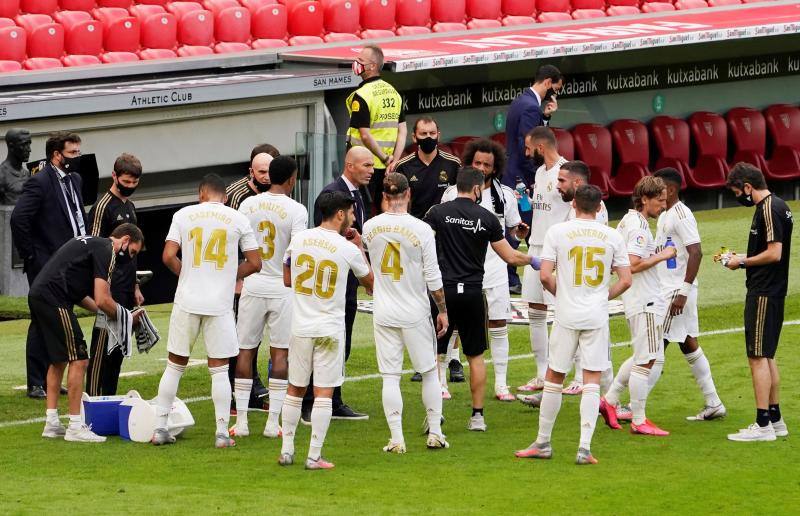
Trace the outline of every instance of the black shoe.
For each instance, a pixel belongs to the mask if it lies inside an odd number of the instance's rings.
[[[509,290],[510,294],[517,295],[521,295],[521,284],[517,284],[519,285],[513,285],[509,287]]]
[[[462,364],[457,360],[454,359],[450,361],[448,366],[450,375],[449,380],[450,382],[457,383],[465,382],[464,370]]]
[[[422,381],[422,377],[421,373],[417,372],[416,372],[412,375],[411,380],[413,382],[420,382]]]
[[[310,426],[311,424],[311,410],[302,409],[301,412],[301,417],[300,421],[303,425]]]
[[[27,393],[27,397],[34,399],[46,399],[46,393],[42,386],[33,386],[28,388]]]
[[[66,395],[68,394],[68,390],[66,387],[62,386],[60,388],[60,395]]]
[[[368,414],[359,413],[355,411],[346,404],[342,404],[337,408],[333,410],[332,415],[332,419],[337,420],[368,420],[369,418]]]
[[[269,392],[267,388],[260,379],[260,375],[254,376],[251,397],[259,398],[263,398],[267,396]]]

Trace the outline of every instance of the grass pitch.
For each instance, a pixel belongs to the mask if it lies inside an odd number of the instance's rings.
[[[111,439],[102,445],[84,445],[41,439],[42,422],[23,422],[44,416],[44,403],[28,399],[12,386],[24,384],[24,344],[28,321],[0,322],[0,513],[23,514],[54,510],[71,513],[212,513],[273,512],[295,514],[363,513],[380,514],[403,513],[678,513],[796,513],[800,500],[798,403],[800,362],[795,351],[800,335],[800,325],[785,325],[778,353],[782,374],[782,408],[791,436],[772,443],[732,443],[724,438],[754,419],[753,398],[741,331],[745,273],[728,271],[711,262],[711,256],[722,244],[736,250],[744,250],[752,210],[740,208],[698,213],[705,255],[700,278],[701,331],[718,333],[700,338],[729,416],[721,421],[698,423],[684,420],[702,407],[702,397],[677,346],[668,347],[665,371],[648,404],[648,416],[673,434],[659,440],[607,429],[600,418],[591,449],[601,464],[579,468],[573,464],[578,438],[578,397],[565,397],[553,437],[554,457],[550,462],[515,459],[512,451],[527,446],[536,436],[538,412],[516,403],[506,404],[490,399],[486,404],[487,434],[467,432],[470,402],[467,384],[450,384],[454,399],[444,403],[449,450],[426,451],[420,429],[423,416],[419,384],[403,380],[405,435],[409,453],[399,456],[381,452],[389,436],[380,402],[381,382],[377,377],[370,317],[359,313],[348,374],[357,380],[344,384],[345,401],[372,416],[367,422],[332,422],[323,453],[338,466],[333,471],[305,472],[300,465],[281,469],[276,462],[281,443],[260,437],[266,414],[250,414],[252,437],[238,440],[236,449],[213,449],[213,406],[209,400],[189,404],[197,423],[175,446],[159,448]],[[121,379],[120,390],[136,389],[146,398],[155,396],[166,353],[161,343],[150,355],[137,355],[125,362],[123,371],[142,373]],[[208,397],[211,384],[206,367],[189,367],[178,392],[182,399]],[[508,375],[512,387],[524,383],[535,369],[531,357],[511,360]],[[800,282],[794,274],[786,304],[786,322],[800,321]],[[526,327],[511,327],[511,356],[530,353]],[[156,325],[166,334],[170,306],[150,307]],[[622,318],[612,320],[612,342],[620,343],[630,339]],[[301,426],[296,439],[298,457],[304,456],[310,429]],[[631,350],[625,345],[613,349],[615,367],[628,357]],[[91,319],[83,319],[84,332],[89,335]],[[796,263],[800,247],[794,246],[793,257]],[[201,346],[193,354],[202,359]]]

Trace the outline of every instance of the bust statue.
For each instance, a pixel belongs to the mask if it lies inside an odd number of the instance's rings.
[[[15,205],[22,191],[24,183],[30,176],[23,166],[28,160],[31,150],[31,140],[30,131],[23,129],[11,129],[4,135],[8,150],[6,159],[0,165],[0,205]]]

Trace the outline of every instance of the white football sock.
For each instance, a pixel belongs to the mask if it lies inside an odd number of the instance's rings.
[[[294,443],[294,439],[297,427],[301,417],[302,398],[293,396],[287,394],[283,404],[281,417],[282,423],[282,443],[281,454],[294,454],[295,450]]]
[[[269,378],[268,384],[269,392],[269,412],[267,424],[268,427],[274,426],[278,426],[283,404],[287,393],[288,384],[288,380]]]
[[[402,427],[402,420],[403,402],[400,387],[400,375],[390,374],[383,374],[382,396],[382,401],[385,415],[391,434],[391,440],[396,443],[404,443],[404,439]]]
[[[430,432],[438,435],[442,435],[441,425],[442,401],[440,385],[437,381],[436,374],[436,370],[432,369],[422,374],[422,400],[425,407]]]
[[[528,312],[529,320],[529,329],[531,344],[531,349],[535,359],[537,367],[537,377],[543,379],[547,370],[548,348],[547,311],[529,308]]]
[[[631,356],[621,365],[610,387],[606,392],[604,397],[607,402],[612,405],[616,405],[619,403],[622,392],[628,387],[631,371],[633,364],[633,359]]]
[[[58,413],[58,409],[46,409],[46,422],[51,425],[58,425],[60,422]]]
[[[583,368],[582,368],[579,354],[576,354],[574,358],[574,371],[575,369],[574,377],[574,381],[583,384]]]
[[[247,426],[248,424],[248,413],[250,394],[252,389],[253,379],[235,378],[234,383],[235,403],[237,415],[237,425],[241,424]]]
[[[609,367],[609,368],[602,372],[600,382],[600,392],[607,392],[610,388],[614,380],[613,365]]]
[[[497,328],[489,328],[490,346],[495,376],[495,388],[508,386],[507,377],[509,347],[508,326]]]
[[[697,350],[684,356],[688,363],[699,387],[704,396],[706,405],[712,407],[720,405],[721,401],[717,393],[710,367],[710,364],[702,349],[699,346]]]
[[[561,406],[563,385],[545,381],[540,409],[538,436],[536,442],[541,443],[545,443],[550,442],[553,427]]]
[[[454,330],[448,345],[448,362],[451,360],[461,361],[460,348],[455,346],[457,340],[459,336],[458,330]]]
[[[163,429],[167,429],[168,416],[177,393],[179,384],[181,377],[187,366],[176,364],[168,360],[166,367],[159,384],[158,394],[156,398],[156,413],[157,417],[156,428]]]
[[[322,449],[330,423],[332,414],[332,398],[321,398],[317,397],[314,401],[311,413],[311,437],[308,457],[314,460],[320,459]]]
[[[654,363],[650,371],[649,377],[648,379],[649,389],[651,392],[658,382],[662,374],[665,362],[665,358],[662,356],[659,358],[655,359]]]
[[[595,430],[597,418],[599,413],[600,397],[600,392],[599,385],[595,384],[585,384],[582,393],[580,408],[580,447],[590,451],[591,441]]]
[[[449,359],[447,354],[439,354],[438,357],[438,374],[441,387],[447,388],[448,384],[447,380],[448,368]]]
[[[216,367],[210,367],[209,371],[211,375],[211,393],[215,411],[216,429],[216,433],[228,435],[228,425],[230,417],[230,406],[232,395],[232,391],[228,375],[229,365],[225,365]]]
[[[647,398],[650,390],[649,384],[650,370],[644,367],[635,365],[631,369],[629,385],[630,393],[630,399],[633,423],[639,425],[645,422],[646,417],[645,410]]]
[[[75,415],[71,414],[69,414],[69,428],[74,430],[79,428],[82,424],[82,419],[80,414]]]

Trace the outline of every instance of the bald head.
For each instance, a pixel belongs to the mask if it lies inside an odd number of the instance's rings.
[[[345,159],[345,168],[343,174],[353,185],[358,186],[368,185],[374,171],[374,158],[371,151],[361,146],[353,146],[347,153]]]
[[[269,170],[270,164],[274,158],[270,154],[264,153],[259,153],[254,156],[251,162],[250,175],[254,186],[260,191],[265,191],[269,188],[264,188],[263,185],[270,185]]]

